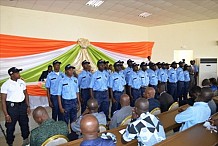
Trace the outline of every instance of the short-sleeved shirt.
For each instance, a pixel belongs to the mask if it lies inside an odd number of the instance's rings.
[[[161,68],[158,73],[158,80],[161,82],[167,82],[168,79],[167,70]]]
[[[139,70],[138,73],[141,79],[142,85],[143,86],[145,87],[149,85],[149,79],[147,71]]]
[[[24,81],[20,79],[19,79],[16,81],[14,81],[10,79],[9,78],[6,82],[5,81],[1,87],[1,93],[7,94],[6,101],[17,102],[22,102],[25,98],[24,92],[22,91],[26,90],[26,85]]]
[[[63,135],[67,137],[68,135],[68,129],[67,124],[63,121],[54,121],[53,119],[49,119],[45,121],[36,128],[31,131],[30,138],[30,145],[33,146],[40,146],[49,138],[55,135]]]
[[[85,89],[89,88],[90,83],[91,81],[92,73],[88,71],[83,70],[78,76],[78,84],[80,89]]]
[[[123,107],[119,110],[114,112],[114,114],[112,118],[111,117],[111,121],[109,127],[111,129],[118,127],[126,117],[130,116],[132,113],[132,107],[130,106],[125,106]]]
[[[185,82],[189,82],[190,80],[190,76],[189,71],[185,70],[187,71],[184,71],[184,80]]]
[[[142,113],[139,118],[135,121],[130,123],[127,127],[122,137],[123,137],[124,140],[128,142],[134,139],[137,139],[138,141],[138,146],[152,146],[166,139],[166,138],[163,126],[162,125],[158,119],[153,115],[148,112],[146,113]]]
[[[137,72],[135,72],[133,71],[130,76],[128,85],[132,87],[130,88],[139,89],[140,89],[140,88],[142,84],[141,79]]]
[[[158,83],[158,79],[157,72],[153,71],[152,69],[148,69],[147,73],[148,71],[149,81],[150,86],[151,85],[155,85],[155,87]]]
[[[58,95],[59,95],[64,99],[70,100],[72,99],[76,99],[77,97],[77,95],[75,94],[79,93],[78,82],[77,78],[73,77],[74,76],[70,77],[66,76],[65,77],[61,79],[59,84],[58,87]]]
[[[123,72],[125,76],[126,83],[129,83],[129,79],[131,74],[133,71],[133,69],[129,67],[127,67]]]
[[[172,68],[168,70],[168,78],[170,83],[177,83],[177,73],[175,69],[173,68]]]
[[[108,83],[109,77],[103,70],[102,72],[98,70],[92,75],[92,76],[89,88],[91,88],[95,91],[103,91],[108,90]]]
[[[177,73],[178,82],[179,81],[184,81],[184,73],[183,68],[179,67],[178,67],[176,71]]]
[[[61,79],[64,78],[65,74],[61,72],[57,72],[59,73],[53,71],[49,73],[47,77],[45,87],[48,88],[49,88],[51,96],[52,95],[58,95],[58,85]]]
[[[98,139],[88,140],[86,140],[81,142],[80,146],[115,146],[115,143],[114,145],[113,140],[104,139],[100,138],[96,138]]]
[[[124,91],[124,86],[126,85],[125,76],[121,73],[115,72],[112,74],[111,75],[109,79],[109,88],[112,88],[113,91]]]

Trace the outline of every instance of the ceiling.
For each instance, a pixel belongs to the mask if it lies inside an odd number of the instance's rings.
[[[34,10],[50,12],[66,14],[79,16],[92,18],[104,20],[124,23],[142,26],[148,27],[155,26],[187,22],[203,20],[214,19],[218,19],[218,0],[104,0],[104,2],[101,6],[96,8],[84,5],[89,1],[87,0],[0,0],[0,5],[22,8]],[[143,12],[147,12],[153,14],[145,18],[139,17],[138,15]]]

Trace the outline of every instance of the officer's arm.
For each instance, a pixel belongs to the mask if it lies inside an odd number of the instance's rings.
[[[112,100],[114,97],[113,96],[113,92],[112,88],[109,88],[109,93],[111,94],[109,94]]]
[[[2,107],[3,112],[5,116],[9,116],[8,115],[6,104],[6,100],[7,94],[1,93]]]
[[[62,110],[63,109],[62,104],[61,97],[62,96],[58,95],[58,101],[59,109]]]
[[[28,107],[30,107],[29,100],[29,96],[27,90],[23,90],[25,97],[25,101]]]

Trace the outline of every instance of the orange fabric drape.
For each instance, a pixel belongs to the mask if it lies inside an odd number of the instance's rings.
[[[15,57],[30,55],[42,53],[51,51],[59,49],[65,47],[69,46],[76,43],[75,41],[69,41],[53,40],[45,39],[33,38],[17,36],[6,35],[4,34],[0,34],[0,58]]]
[[[106,50],[118,53],[129,55],[140,57],[146,58],[147,56],[151,56],[152,50],[154,43],[155,42],[135,42],[119,43],[111,43],[95,42],[91,42],[92,45],[99,47]]]
[[[44,89],[38,85],[27,85],[27,90],[29,95],[34,96],[47,96],[46,93],[46,89]]]

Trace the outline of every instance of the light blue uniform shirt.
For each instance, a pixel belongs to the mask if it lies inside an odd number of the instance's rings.
[[[183,68],[179,67],[178,67],[176,71],[177,73],[178,82],[179,81],[184,81],[184,73]]]
[[[98,70],[92,75],[92,76],[89,88],[91,88],[95,91],[103,91],[108,90],[108,84],[109,76],[107,76],[107,75],[103,70],[102,72]]]
[[[91,81],[92,73],[88,71],[83,70],[78,76],[78,84],[80,89],[85,89],[89,88],[90,83]]]
[[[175,69],[172,68],[168,70],[168,78],[170,83],[176,83],[177,81],[177,74]]]
[[[61,79],[64,78],[65,74],[61,72],[59,72],[59,75],[55,74],[57,73],[53,71],[49,73],[47,77],[45,86],[46,88],[50,88],[50,94],[53,95],[58,95],[58,85]]]
[[[62,96],[63,99],[72,100],[70,99],[75,99],[77,98],[76,93],[79,93],[78,82],[77,78],[73,77],[74,76],[70,77],[69,77],[65,75],[65,77],[64,78],[60,80],[60,82],[58,86],[58,95]]]
[[[208,105],[208,103],[202,102],[195,102],[193,106],[191,106],[184,111],[180,113],[177,116],[176,114],[175,121],[178,123],[185,123],[181,126],[180,131],[182,131],[199,123],[206,122],[204,121],[208,120],[211,114],[211,111]]]
[[[139,70],[138,73],[139,77],[140,75],[141,81],[143,83],[141,83],[143,87],[150,85],[149,84],[149,79],[147,71]]]
[[[124,91],[124,85],[126,85],[126,83],[124,75],[121,73],[114,72],[113,75],[112,73],[109,79],[109,88],[112,88],[113,91]]]
[[[105,70],[103,71],[109,78],[110,74],[109,70]]]
[[[133,71],[133,69],[129,67],[127,67],[124,71],[124,72],[126,83],[129,83],[130,75]]]
[[[139,89],[140,89],[140,88],[142,84],[140,76],[138,75],[139,74],[133,71],[132,72],[130,76],[128,85],[132,87],[130,88]]]
[[[155,87],[158,83],[158,79],[157,72],[154,71],[150,69],[148,69],[149,85],[150,84],[151,85],[155,85]]]
[[[185,82],[189,82],[190,80],[190,78],[189,71],[185,70],[187,71],[184,71],[184,80]]]
[[[161,82],[167,82],[168,78],[167,71],[168,70],[164,69],[161,68],[158,73],[158,80]]]

